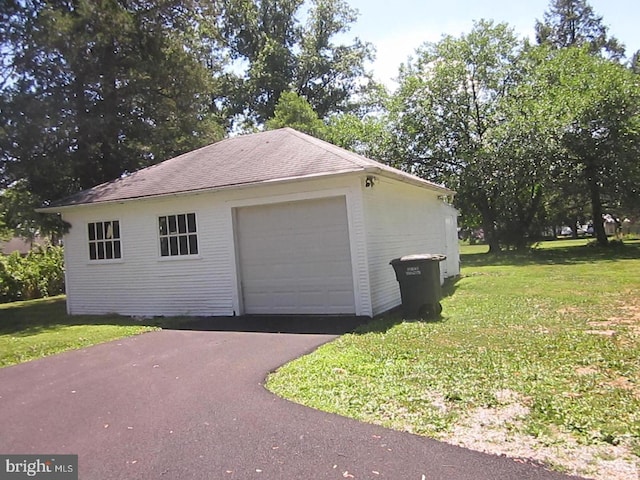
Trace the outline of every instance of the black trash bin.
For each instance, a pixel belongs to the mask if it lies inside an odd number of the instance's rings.
[[[446,255],[434,254],[413,254],[391,260],[390,264],[393,266],[400,288],[402,303],[403,314],[406,319],[429,318],[434,318],[439,316],[442,310],[440,302],[442,295],[440,280],[440,271],[439,262],[446,260]]]

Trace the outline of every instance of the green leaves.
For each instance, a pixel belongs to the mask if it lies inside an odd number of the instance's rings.
[[[79,0],[75,2],[50,1],[16,2],[7,18],[13,27],[2,32],[0,48],[13,54],[2,65],[8,78],[0,92],[3,102],[0,124],[0,170],[5,186],[20,180],[41,202],[57,199],[219,139],[224,135],[222,122],[211,100],[220,94],[220,84],[214,81],[216,62],[207,58],[212,46],[210,16],[213,12],[193,1],[160,0],[152,5],[142,0],[130,2]]]
[[[591,6],[584,0],[552,0],[549,9],[544,15],[544,22],[536,21],[536,35],[538,43],[556,48],[563,48],[581,46],[586,46],[591,54],[606,54],[613,59],[620,59],[624,54],[624,46],[614,37],[608,36],[607,29],[603,22],[603,18],[595,14]]]
[[[241,0],[226,0],[223,4],[222,14],[219,21],[222,31],[226,37],[229,55],[245,66],[244,72],[236,73],[238,81],[231,94],[231,103],[234,112],[245,117],[251,123],[258,126],[274,115],[277,102],[283,92],[293,91],[302,96],[308,101],[320,118],[347,109],[352,95],[356,93],[367,78],[363,64],[372,58],[373,53],[372,46],[357,39],[349,44],[334,44],[334,39],[338,34],[345,33],[356,18],[356,12],[341,0],[311,0],[306,6],[302,0],[273,1],[263,0],[252,2]]]
[[[324,124],[317,115],[310,104],[302,97],[293,92],[283,92],[276,106],[274,116],[266,122],[267,129],[275,129],[285,127],[290,127],[319,138],[323,136]]]
[[[457,191],[456,205],[462,212],[461,225],[478,228],[478,217],[492,251],[504,248],[522,248],[539,236],[549,225],[592,221],[601,244],[607,243],[600,219],[604,212],[635,203],[639,197],[639,161],[640,84],[637,76],[620,64],[593,53],[612,44],[606,42],[606,29],[600,31],[601,19],[594,17],[590,7],[583,5],[585,19],[572,20],[586,22],[576,27],[574,47],[565,47],[551,39],[552,31],[547,31],[543,46],[533,47],[517,39],[509,26],[478,21],[471,32],[456,38],[448,36],[436,43],[428,43],[417,51],[417,59],[401,68],[399,87],[390,104],[391,128],[402,153],[404,168],[431,180],[442,182]],[[586,3],[567,0],[553,3],[558,8],[573,7]],[[595,39],[595,30],[605,36]]]
[[[558,154],[552,161],[553,170],[557,173],[550,178],[567,197],[574,197],[574,189],[577,184],[588,194],[594,226],[600,243],[606,245],[607,239],[601,222],[596,221],[609,209],[615,209],[638,198],[637,186],[640,176],[637,158],[640,154],[640,82],[638,76],[619,64],[590,54],[588,48],[565,48],[548,56],[535,73],[534,87],[540,92],[541,104],[547,113],[554,137],[558,139]]]
[[[366,157],[394,166],[398,166],[398,156],[396,152],[396,143],[392,133],[388,127],[387,116],[383,114],[366,115],[362,118],[351,113],[331,117],[325,130],[325,139],[329,142],[355,152]]]
[[[8,256],[0,256],[0,303],[46,297],[64,293],[64,272],[62,247],[41,247],[22,257],[17,251]]]
[[[531,108],[522,92],[518,92],[519,82],[525,70],[521,53],[523,46],[508,25],[479,21],[471,32],[458,38],[446,37],[437,43],[424,45],[418,52],[418,58],[401,72],[400,85],[392,104],[392,116],[400,143],[404,148],[405,168],[432,180],[443,182],[457,191],[456,202],[469,219],[481,215],[486,237],[494,249],[501,242],[518,246],[526,236],[537,212],[540,200],[537,175],[539,158],[528,147],[541,145],[531,139],[535,118],[526,115]]]

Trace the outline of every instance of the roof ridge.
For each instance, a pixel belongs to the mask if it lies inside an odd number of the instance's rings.
[[[287,130],[295,135],[299,138],[321,148],[330,153],[337,155],[341,158],[361,168],[372,167],[377,168],[394,174],[398,174],[412,177],[437,187],[442,187],[434,182],[422,178],[412,173],[407,172],[382,162],[374,160],[352,151],[338,146],[326,141],[301,132],[290,127],[285,127],[280,130]]]
[[[165,195],[173,195],[202,190],[212,190],[234,186],[314,178],[320,175],[334,175],[361,172],[380,174],[447,193],[448,189],[336,145],[289,127],[229,137],[138,170],[131,173],[74,194],[52,203],[45,208],[77,205]]]
[[[308,134],[299,131],[290,127],[285,127],[281,129],[293,134],[302,140],[321,148],[330,153],[338,156],[342,159],[347,161],[359,167],[385,165],[373,160],[365,157],[357,153],[338,146],[326,141]]]

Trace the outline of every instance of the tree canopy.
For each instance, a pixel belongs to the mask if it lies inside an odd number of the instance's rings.
[[[614,37],[609,36],[608,29],[604,24],[601,16],[596,15],[592,7],[584,0],[552,0],[548,10],[544,13],[543,21],[537,20],[535,26],[537,40],[539,44],[560,48],[580,46],[586,46],[592,54],[603,54],[613,59],[620,59],[624,56],[625,50],[624,46]]]
[[[591,217],[600,243],[607,244],[600,220],[602,214],[631,208],[639,202],[640,86],[639,52],[625,60],[625,50],[586,0],[551,0],[547,12],[535,24],[537,46],[519,38],[510,26],[480,19],[468,33],[422,45],[399,72],[397,90],[391,94],[372,80],[365,67],[374,55],[374,46],[360,39],[344,40],[358,13],[344,0],[156,0],[5,0],[0,14],[0,233],[60,232],[63,227],[54,217],[35,214],[35,207],[241,131],[289,126],[455,189],[462,226],[482,227],[491,249],[521,248],[558,222],[574,225]]]
[[[43,203],[111,179],[223,137],[224,123],[213,107],[210,98],[217,96],[216,83],[205,63],[208,58],[207,45],[203,42],[206,19],[214,13],[204,9],[195,2],[163,0],[151,4],[145,1],[34,0],[11,2],[11,8],[3,13],[2,45],[4,85],[2,91],[1,145],[0,170],[4,185],[11,188],[17,182]]]
[[[275,108],[274,116],[268,120],[265,125],[269,129],[275,129],[285,127],[289,127],[319,138],[323,137],[325,124],[322,121],[307,100],[294,92],[283,92],[280,96],[279,100]]]
[[[46,217],[33,214],[33,205],[40,205],[223,138],[230,130],[238,129],[237,118],[248,120],[255,127],[260,127],[275,113],[275,106],[283,92],[293,91],[305,98],[321,116],[348,108],[352,94],[367,82],[363,63],[372,56],[372,47],[358,40],[346,46],[333,40],[338,33],[346,32],[357,14],[342,0],[281,0],[201,2],[196,0],[102,0],[7,0],[0,12],[0,188],[3,198],[2,218],[7,225],[24,230],[26,223],[16,224],[17,219],[30,219],[31,228],[48,229]],[[18,204],[26,210],[18,215]]]
[[[485,21],[475,22],[472,32],[458,38],[444,37],[440,42],[425,44],[417,53],[417,59],[403,68],[400,77],[400,85],[392,101],[392,116],[397,138],[402,146],[404,168],[432,180],[445,183],[457,191],[457,202],[471,221],[479,220],[483,226],[486,238],[493,250],[499,249],[499,223],[513,223],[504,219],[506,209],[515,199],[505,185],[507,181],[522,182],[535,181],[535,176],[530,175],[529,157],[518,163],[515,152],[508,153],[504,143],[513,137],[504,133],[508,117],[505,107],[512,91],[517,87],[517,68],[521,45],[513,30],[506,25]],[[517,146],[517,142],[509,142],[511,147]]]
[[[335,43],[335,37],[348,31],[358,14],[344,0],[311,0],[307,3],[301,0],[223,0],[219,24],[226,43],[227,51],[240,72],[235,74],[235,84],[231,91],[231,102],[234,112],[253,125],[263,123],[274,115],[276,105],[283,92],[292,91],[306,99],[321,119],[329,114],[347,110],[352,97],[368,81],[364,63],[373,58],[373,46],[356,38],[349,44]]]
[[[588,49],[575,47],[562,50],[551,55],[541,63],[537,72],[541,97],[547,107],[547,114],[555,126],[560,149],[552,164],[554,170],[572,185],[581,188],[588,196],[596,235],[599,243],[606,246],[607,238],[601,220],[605,208],[615,210],[631,199],[640,200],[638,184],[640,177],[640,78],[622,65],[591,54]],[[563,193],[575,199],[576,194],[571,187]]]

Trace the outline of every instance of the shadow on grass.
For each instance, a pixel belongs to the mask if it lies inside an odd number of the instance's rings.
[[[135,317],[116,315],[67,315],[65,296],[46,299],[0,305],[0,335],[9,335],[19,337],[35,335],[44,331],[67,326],[105,325],[147,327],[154,327],[171,330],[256,332],[263,333],[317,334],[340,335],[347,333],[364,333],[372,331],[385,331],[404,320],[400,306],[373,318],[362,316],[338,315],[252,315],[232,317]],[[447,279],[442,288],[443,297],[452,296],[456,290],[459,277]],[[418,321],[437,322],[443,320],[440,315],[438,318],[413,320]]]
[[[442,313],[434,318],[425,318],[407,319],[403,316],[402,307],[400,306],[373,318],[372,320],[355,329],[353,333],[357,334],[376,333],[384,333],[395,326],[404,322],[438,323],[444,321]],[[453,295],[457,289],[461,276],[446,279],[442,287],[442,297],[445,298]]]
[[[526,252],[503,252],[498,254],[482,253],[465,254],[461,256],[461,262],[463,266],[472,266],[477,267],[484,266],[553,265],[563,265],[587,263],[595,263],[601,261],[616,261],[634,259],[640,259],[640,241],[621,244],[613,244],[608,247],[600,247],[595,245],[558,247],[550,248],[533,248]]]
[[[140,326],[161,326],[157,320],[153,319],[149,321],[139,321],[133,318],[115,315],[101,315],[91,316],[85,315],[71,316],[66,314],[66,302],[64,296],[51,298],[0,305],[0,335],[25,336],[35,335],[41,332],[59,327],[93,325]]]
[[[397,324],[405,321],[399,309],[377,316],[373,320],[368,317],[346,316],[250,316],[232,317],[163,317],[141,318],[113,315],[91,316],[67,316],[64,296],[50,299],[4,305],[0,305],[0,335],[28,336],[60,326],[87,325],[106,325],[148,327],[167,329],[186,330],[321,334],[339,335],[350,332],[363,333],[374,331],[385,331]],[[478,253],[461,255],[463,266],[548,265],[559,265],[640,259],[640,242],[636,241],[603,248],[592,246],[569,246],[555,245],[551,248],[535,248],[525,253],[510,252],[499,254]],[[446,281],[441,292],[444,297],[453,295],[457,288],[458,278]],[[419,321],[442,321],[439,318]]]

